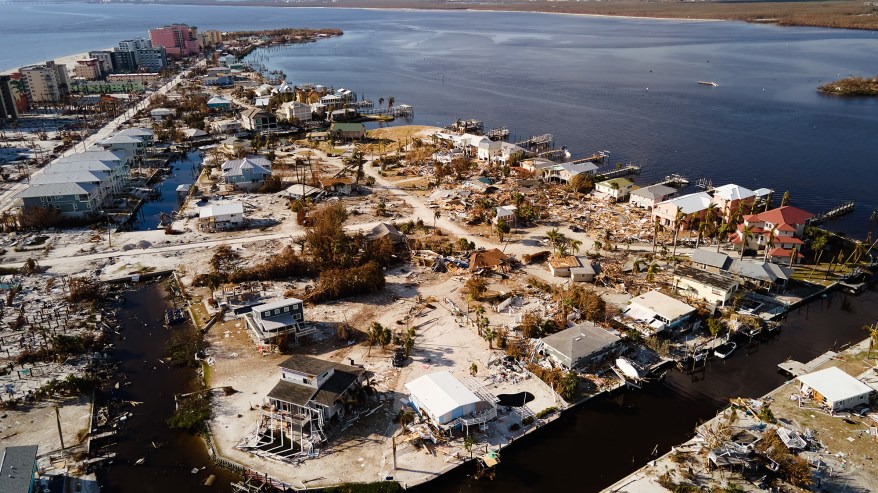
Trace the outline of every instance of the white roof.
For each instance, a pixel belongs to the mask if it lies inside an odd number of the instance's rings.
[[[660,203],[662,204],[669,203],[680,209],[685,214],[692,214],[707,209],[712,201],[711,196],[705,192],[697,192],[668,200]]]
[[[214,97],[208,100],[207,103],[208,105],[213,104],[231,104],[231,101],[221,96],[214,96]]]
[[[156,108],[150,111],[150,112],[152,116],[164,116],[173,114],[174,112],[173,110],[166,108]]]
[[[199,210],[199,218],[206,218],[229,215],[238,214],[243,215],[243,204],[239,202],[234,202],[230,203],[201,207]]]
[[[714,195],[729,201],[734,200],[740,200],[750,198],[755,196],[754,192],[746,188],[733,184],[727,184],[713,189]]]
[[[433,417],[440,417],[458,408],[476,403],[481,400],[448,371],[442,371],[425,375],[404,385],[409,391],[426,409]]]
[[[835,366],[797,377],[803,384],[815,390],[830,402],[836,402],[860,396],[866,393],[872,392],[874,389]]]
[[[664,294],[658,291],[650,291],[630,300],[632,307],[638,307],[646,309],[671,321],[696,310],[687,304]]]

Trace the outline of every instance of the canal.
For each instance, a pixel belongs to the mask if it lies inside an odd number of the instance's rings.
[[[162,176],[162,181],[156,185],[160,193],[159,198],[145,203],[138,214],[138,219],[133,226],[133,229],[143,231],[157,228],[160,221],[160,217],[162,213],[168,214],[179,209],[176,190],[180,184],[194,184],[197,179],[202,161],[202,155],[200,151],[194,151],[186,154],[184,158],[170,163],[170,173]]]
[[[131,384],[120,387],[110,397],[141,403],[128,409],[133,415],[120,426],[114,450],[117,454],[113,464],[100,470],[97,475],[103,491],[113,492],[140,493],[197,491],[227,493],[234,478],[229,472],[215,467],[209,457],[203,439],[185,432],[170,429],[165,422],[175,410],[174,395],[197,389],[197,374],[194,368],[174,366],[165,362],[165,345],[171,330],[195,330],[189,325],[179,325],[172,329],[165,328],[160,320],[166,308],[170,306],[162,283],[154,283],[124,293],[125,302],[120,312],[121,333],[114,342],[116,357],[120,364],[120,371]],[[211,487],[204,487],[201,482],[214,473],[217,479]]]
[[[789,358],[807,362],[828,350],[838,349],[868,337],[862,326],[878,321],[878,292],[870,290],[857,298],[835,293],[796,309],[788,315],[780,335],[749,350],[741,346],[728,360],[713,360],[703,372],[688,376],[674,370],[660,383],[592,401],[569,413],[539,432],[521,439],[504,450],[496,479],[492,481],[477,481],[466,476],[469,470],[460,469],[416,490],[430,493],[471,492],[487,493],[564,491],[593,492],[605,488],[652,460],[654,449],[660,455],[692,437],[697,424],[713,417],[734,397],[759,397],[788,380],[777,371],[777,364]]]

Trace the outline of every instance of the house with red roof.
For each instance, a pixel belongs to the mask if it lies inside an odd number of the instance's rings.
[[[809,219],[813,218],[814,214],[792,206],[783,206],[760,213],[744,216],[744,222],[738,225],[731,239],[734,244],[741,245],[742,241],[746,241],[745,248],[757,250],[768,248],[767,256],[775,262],[788,262],[796,249],[796,263],[804,257],[801,253],[804,229]],[[749,234],[744,239],[744,231],[749,227]]]

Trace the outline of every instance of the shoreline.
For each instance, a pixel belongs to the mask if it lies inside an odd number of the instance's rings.
[[[4,68],[0,68],[0,75],[8,75],[19,71],[20,67],[25,67],[33,65],[39,65],[51,60],[59,64],[67,65],[68,70],[72,72],[73,68],[78,60],[88,58],[88,52],[81,52],[73,54],[60,56],[52,58],[46,58],[40,61],[29,62],[18,66],[19,67]],[[111,51],[113,48],[97,48],[89,51]]]

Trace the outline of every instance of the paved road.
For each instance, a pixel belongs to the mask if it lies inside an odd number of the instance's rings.
[[[82,151],[78,149],[91,147],[97,142],[109,137],[138,112],[148,107],[150,97],[154,94],[166,94],[186,79],[194,68],[205,65],[207,61],[203,60],[198,62],[195,66],[180,74],[155,91],[146,93],[140,102],[107,124],[95,133],[85,139],[83,148],[78,144],[64,152],[56,160]],[[15,196],[28,186],[28,182],[16,182],[0,194],[0,211],[8,210],[15,205]],[[34,172],[31,178],[38,176],[43,172],[43,167]]]

